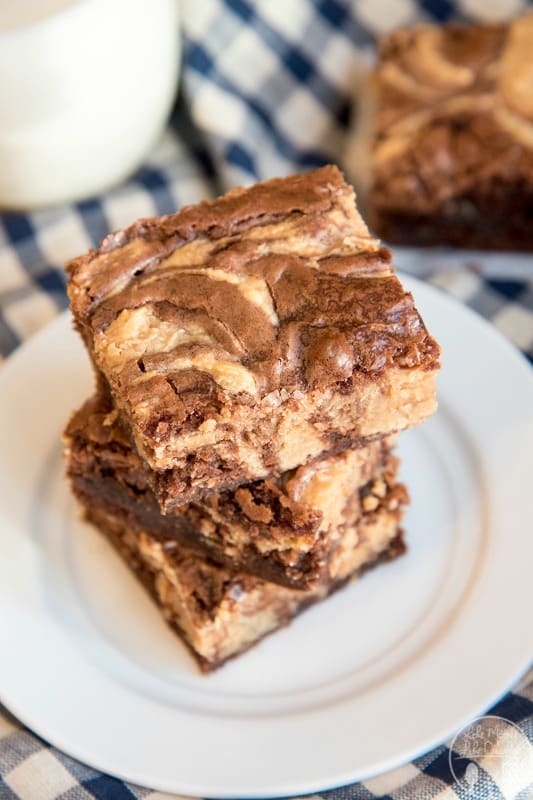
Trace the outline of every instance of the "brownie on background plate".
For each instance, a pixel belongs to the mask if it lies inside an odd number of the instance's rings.
[[[370,228],[388,242],[415,245],[445,244],[468,248],[506,250],[533,250],[533,12],[506,24],[473,24],[421,25],[395,31],[382,40],[376,72],[376,115],[371,150]]]

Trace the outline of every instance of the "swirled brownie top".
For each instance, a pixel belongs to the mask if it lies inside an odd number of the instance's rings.
[[[195,494],[213,491],[293,467],[329,450],[338,441],[388,433],[418,421],[434,409],[434,387],[428,377],[438,366],[439,349],[393,271],[390,253],[371,237],[355,206],[354,194],[336,167],[328,166],[310,173],[260,183],[248,189],[236,188],[218,200],[191,205],[170,216],[138,221],[128,229],[109,235],[98,249],[69,263],[69,293],[75,320],[140,452],[152,469],[165,472],[166,489],[181,485],[177,495],[183,502]],[[391,420],[384,407],[395,409],[376,384],[387,374],[402,374],[402,390],[409,393],[419,381],[416,403],[411,397],[411,417]],[[400,407],[408,399],[406,394],[397,400]]]

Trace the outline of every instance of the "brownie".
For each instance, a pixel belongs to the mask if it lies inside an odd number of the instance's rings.
[[[407,500],[405,489],[396,483],[398,460],[391,455],[391,440],[381,440],[363,448],[321,458],[278,477],[261,480],[181,507],[173,513],[162,515],[138,457],[107,400],[96,395],[74,414],[65,432],[69,478],[75,494],[84,506],[98,508],[117,517],[121,513],[124,524],[132,531],[150,531],[150,535],[163,541],[173,540],[235,570],[248,572],[269,581],[295,588],[307,589],[321,582],[341,537],[346,531],[355,529],[364,510],[372,510],[388,492],[389,508],[395,502],[400,510]]]
[[[370,223],[375,232],[389,242],[416,245],[446,244],[469,248],[519,250],[533,250],[533,13],[504,24],[451,24],[440,26],[422,25],[393,32],[381,42],[376,73],[377,109],[371,159]]]
[[[142,220],[106,238],[99,248],[69,263],[69,293],[74,319],[96,367],[101,390],[108,391],[141,457],[163,513],[191,501],[295,468],[319,456],[360,445],[421,422],[435,410],[435,377],[439,364],[439,348],[424,326],[410,294],[404,290],[393,270],[390,253],[371,237],[355,206],[354,195],[337,168],[330,166],[312,172],[235,189],[220,199],[191,206],[169,216]]]
[[[230,570],[200,556],[172,539],[163,542],[149,531],[131,528],[121,509],[114,510],[87,502],[85,509],[87,519],[98,527],[120,553],[154,598],[169,625],[182,637],[204,672],[212,670],[249,648],[268,634],[289,623],[296,614],[320,600],[377,562],[397,557],[405,550],[399,522],[401,511],[393,500],[391,509],[389,496],[385,495],[374,509],[363,514],[355,531],[347,531],[341,539],[327,575],[318,587],[305,591],[279,586],[248,574]],[[358,612],[354,607],[354,619]]]

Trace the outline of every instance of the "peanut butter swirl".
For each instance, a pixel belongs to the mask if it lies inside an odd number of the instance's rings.
[[[428,337],[411,300],[394,276],[389,255],[370,234],[355,208],[353,194],[335,167],[328,167],[306,176],[269,182],[248,191],[237,189],[215,203],[204,203],[159,220],[142,220],[126,231],[109,236],[98,250],[69,264],[71,306],[85,334],[92,341],[97,365],[107,374],[126,381],[139,395],[163,388],[160,377],[179,383],[193,381],[199,376],[227,392],[258,397],[288,384],[302,386],[348,378],[356,367],[378,372],[394,361],[415,365],[423,359]]]

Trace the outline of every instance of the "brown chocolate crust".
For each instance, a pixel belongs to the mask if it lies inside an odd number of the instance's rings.
[[[125,523],[131,530],[147,530],[162,540],[175,540],[231,568],[244,570],[270,581],[295,588],[306,589],[321,581],[329,556],[340,534],[340,529],[332,521],[327,525],[317,501],[308,496],[311,482],[318,480],[318,491],[324,474],[328,482],[349,478],[349,482],[333,499],[346,507],[337,524],[354,524],[361,511],[361,498],[365,497],[378,477],[383,477],[390,489],[396,481],[397,461],[390,454],[391,441],[380,441],[355,456],[347,454],[287,473],[278,478],[259,481],[206,499],[203,504],[189,504],[180,508],[178,513],[162,516],[139,459],[105,397],[97,396],[87,402],[72,418],[65,432],[68,454],[68,473],[74,493],[86,507],[99,506],[105,511],[116,515],[120,509]],[[394,495],[399,508],[407,501],[404,489]],[[237,540],[232,532],[237,525],[241,533]]]
[[[347,190],[336,167],[326,167],[315,172],[294,176],[290,179],[276,179],[259,183],[248,189],[237,187],[214,201],[203,201],[195,205],[186,206],[176,213],[156,218],[139,219],[126,229],[109,234],[97,249],[91,249],[87,255],[70,261],[66,269],[71,277],[73,311],[76,316],[89,313],[127,277],[135,277],[133,272],[157,266],[151,263],[187,243],[200,239],[216,240],[237,236],[254,227],[266,226],[293,215],[310,214],[318,215],[330,209],[334,192]],[[121,251],[132,242],[142,242],[141,253],[126,264]],[[107,256],[105,270],[98,261],[102,255]],[[77,289],[83,289],[79,295]]]
[[[214,622],[229,599],[230,607],[238,602],[243,595],[256,593],[259,597],[259,606],[266,601],[274,608],[275,624],[228,654],[205,657],[197,651],[190,636],[174,615],[165,617],[168,624],[180,637],[196,661],[202,672],[207,673],[219,668],[228,661],[244,653],[264,638],[290,623],[298,614],[345,586],[350,580],[360,576],[377,565],[393,560],[405,553],[404,531],[399,526],[381,551],[350,574],[330,581],[321,591],[301,591],[274,586],[251,576],[228,570],[208,560],[203,560],[189,551],[176,547],[171,550],[171,558],[181,580],[192,589],[187,602],[193,606],[192,616],[197,618],[197,626],[201,629],[201,619]],[[131,533],[121,517],[115,518],[97,507],[89,506],[84,508],[86,519],[94,524],[115,548],[143,585],[157,605],[161,607],[161,598],[157,588],[158,573],[141,557],[138,542],[142,534]]]
[[[424,25],[394,32],[381,42],[377,72],[378,106],[372,157],[371,226],[388,241],[416,245],[447,244],[479,248],[527,250],[533,248],[533,109],[529,77],[533,68],[533,13],[505,25]]]
[[[434,373],[438,367],[439,347],[427,332],[410,295],[404,291],[391,266],[390,253],[371,237],[355,208],[353,192],[336,167],[328,166],[309,174],[268,181],[159,219],[143,220],[105,239],[100,248],[69,263],[69,293],[74,317],[98,370],[104,373],[116,406],[127,424],[139,452],[153,472],[153,483],[163,510],[198,497],[296,466],[333,449],[338,439],[350,446],[368,437],[386,434],[426,417],[435,406],[430,383],[411,420],[386,421],[386,430],[380,430],[377,419],[365,427],[375,396],[391,391],[390,375]],[[287,428],[305,424],[298,444],[287,446]],[[343,405],[344,420],[334,405]]]

